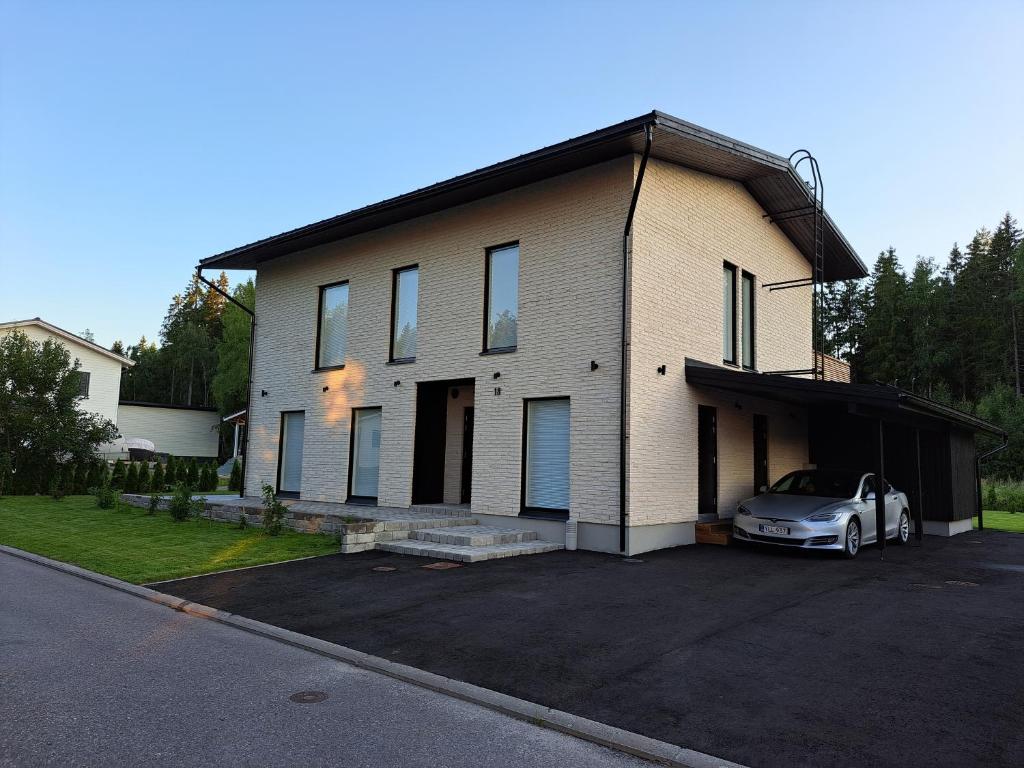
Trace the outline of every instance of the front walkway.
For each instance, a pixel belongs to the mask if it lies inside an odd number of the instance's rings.
[[[601,768],[641,768],[646,762],[446,696],[230,627],[180,613],[103,586],[0,553],[0,646],[3,650],[0,708],[0,766],[383,766],[435,768],[439,766],[527,767],[594,766]],[[308,690],[328,695],[318,703],[295,703],[288,697]]]

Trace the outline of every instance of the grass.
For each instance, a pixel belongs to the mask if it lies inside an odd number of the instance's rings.
[[[986,529],[998,530],[1016,533],[1024,533],[1024,515],[1020,514],[1013,514],[1003,511],[984,510],[984,524]],[[974,516],[973,521],[974,527],[977,528],[978,518]]]
[[[92,496],[69,496],[60,501],[41,496],[0,497],[0,543],[73,564],[138,584],[336,552],[339,547],[334,537],[285,531],[274,538],[255,528],[240,530],[233,524],[202,519],[175,523],[165,511],[151,516],[143,509],[122,505],[119,509],[105,510],[97,508]]]

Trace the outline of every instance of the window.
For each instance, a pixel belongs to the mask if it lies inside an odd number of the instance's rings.
[[[755,300],[754,296],[755,280],[754,276],[744,271],[741,276],[742,344],[742,363],[743,367],[751,370],[755,368]]]
[[[352,431],[350,441],[349,500],[377,501],[379,483],[382,412],[380,408],[359,408],[353,410]]]
[[[78,379],[79,396],[83,398],[89,398],[90,380],[90,374],[91,373],[79,370],[75,372]]]
[[[485,277],[486,286],[485,297],[484,352],[514,351],[517,345],[519,244],[511,244],[488,249],[486,258]]]
[[[278,495],[298,497],[301,487],[302,464],[304,432],[304,412],[300,411],[282,412],[279,445],[278,470]]]
[[[343,367],[345,362],[347,338],[347,322],[349,287],[347,281],[321,287],[319,298],[319,320],[315,369]]]
[[[736,267],[726,262],[723,266],[723,361],[732,364],[736,364]]]
[[[568,513],[570,500],[570,400],[566,398],[527,400],[525,404],[523,475],[523,511],[542,511]]]
[[[392,319],[390,357],[390,361],[411,361],[415,359],[417,348],[418,266],[411,266],[393,271]]]

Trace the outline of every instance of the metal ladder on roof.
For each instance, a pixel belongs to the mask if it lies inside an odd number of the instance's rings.
[[[823,323],[824,305],[824,189],[817,160],[808,150],[800,149],[790,155],[789,161],[794,170],[798,171],[801,164],[806,163],[810,170],[810,179],[805,181],[810,198],[813,218],[813,238],[814,254],[812,266],[812,372],[814,380],[824,380],[824,327]]]

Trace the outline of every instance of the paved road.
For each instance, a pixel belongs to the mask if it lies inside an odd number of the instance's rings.
[[[5,766],[198,766],[431,766],[648,766],[645,762],[454,699],[203,619],[195,618],[53,570],[0,553],[0,765]],[[290,694],[310,690],[326,692],[329,698],[317,704],[292,704]]]

